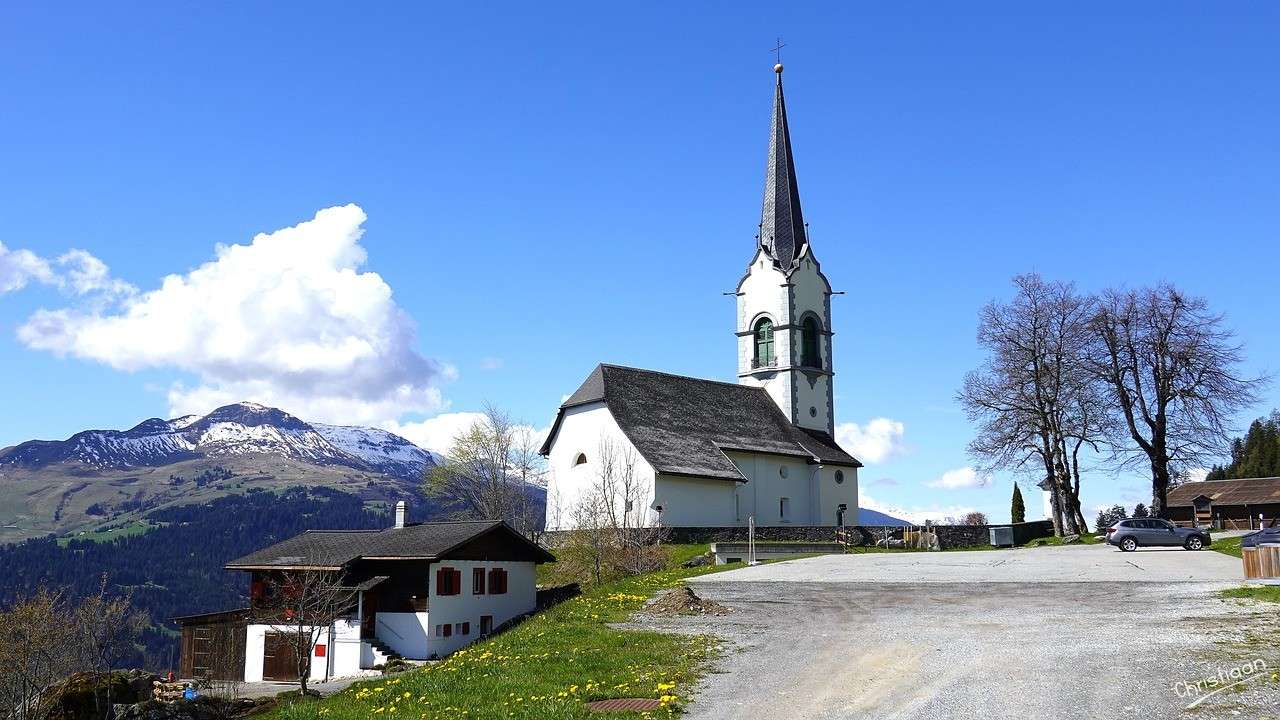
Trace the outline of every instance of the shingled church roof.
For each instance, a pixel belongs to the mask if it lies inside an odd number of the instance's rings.
[[[567,409],[598,402],[604,403],[621,429],[644,459],[659,473],[741,481],[746,479],[728,458],[725,451],[746,451],[797,457],[813,463],[860,467],[861,463],[842,449],[829,434],[793,425],[763,388],[606,364],[599,364],[578,390],[563,403],[541,452],[548,455]]]

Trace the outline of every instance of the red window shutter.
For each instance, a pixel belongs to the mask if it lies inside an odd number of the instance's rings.
[[[462,635],[470,635],[470,623],[465,621],[462,625]]]
[[[455,569],[452,572],[453,579],[452,586],[453,594],[458,594],[461,592],[462,578],[462,571]]]
[[[452,634],[452,624],[444,624],[443,628],[445,637],[450,637]]]
[[[447,569],[441,568],[437,570],[436,582],[438,595],[448,595],[447,580],[448,576]]]

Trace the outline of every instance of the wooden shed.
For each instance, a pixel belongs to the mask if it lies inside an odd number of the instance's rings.
[[[238,681],[244,679],[244,665],[248,608],[173,618],[181,630],[180,659],[178,673],[181,679],[201,678],[213,680]]]

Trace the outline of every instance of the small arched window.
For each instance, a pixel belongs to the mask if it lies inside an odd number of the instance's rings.
[[[580,453],[574,458],[573,466],[575,467],[587,464],[587,459],[584,453]]]
[[[772,321],[767,318],[762,318],[756,323],[754,331],[755,352],[754,359],[754,367],[771,367],[775,365],[774,340],[774,329]]]
[[[802,327],[802,345],[801,362],[804,367],[821,367],[820,339],[821,335],[819,322],[811,316],[804,320]]]

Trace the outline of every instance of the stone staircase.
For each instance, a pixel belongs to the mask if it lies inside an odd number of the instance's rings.
[[[370,647],[374,661],[374,665],[384,665],[389,661],[395,659],[403,659],[403,657],[392,649],[382,641],[376,638],[366,638],[361,641]]]

